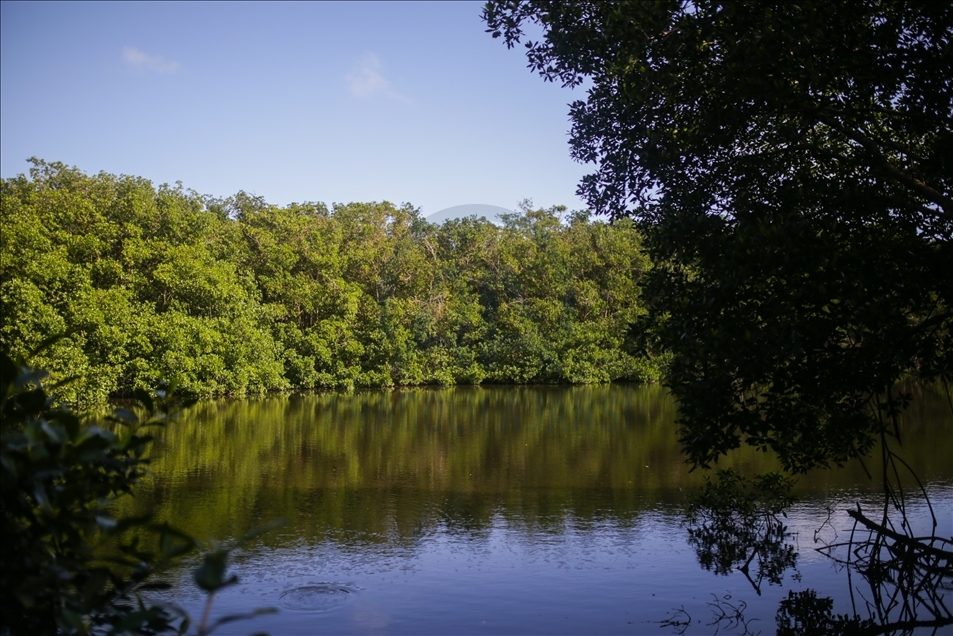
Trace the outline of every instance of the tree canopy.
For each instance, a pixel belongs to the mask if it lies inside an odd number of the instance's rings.
[[[680,402],[680,438],[691,462],[705,467],[741,442],[777,451],[788,470],[801,471],[866,454],[877,435],[896,431],[890,424],[904,401],[896,383],[905,377],[949,381],[953,364],[951,325],[953,292],[953,7],[948,3],[879,1],[786,3],[685,1],[641,2],[533,2],[490,1],[483,12],[490,33],[512,46],[524,40],[530,68],[547,80],[588,87],[586,98],[570,104],[572,157],[596,166],[578,188],[595,212],[638,220],[655,267],[645,281],[648,343],[675,354],[668,383]]]
[[[627,326],[643,311],[637,284],[650,267],[632,223],[609,225],[557,208],[542,210],[526,205],[498,226],[477,217],[430,225],[412,206],[376,203],[272,205],[246,193],[219,200],[176,186],[156,186],[141,177],[87,174],[59,163],[36,160],[30,174],[3,181],[0,192],[0,350],[23,356],[52,334],[68,333],[35,360],[57,379],[79,375],[80,381],[57,388],[61,399],[100,402],[150,387],[163,377],[193,395],[252,394],[272,390],[432,384],[596,382],[655,379],[659,373],[658,362],[626,352]]]

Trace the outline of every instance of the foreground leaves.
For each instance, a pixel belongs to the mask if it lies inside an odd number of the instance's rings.
[[[43,384],[48,375],[4,354],[0,355],[0,512],[0,560],[0,622],[11,634],[136,634],[187,633],[192,623],[184,611],[149,594],[170,587],[154,577],[176,559],[196,549],[196,540],[166,524],[153,523],[150,515],[121,518],[113,516],[110,505],[118,498],[128,494],[147,473],[152,430],[162,426],[193,401],[174,398],[174,387],[163,387],[153,393],[139,392],[140,409],[118,408],[105,418],[105,427],[96,426],[65,407],[55,407]],[[223,617],[212,623],[207,622],[212,593],[238,580],[226,572],[230,550],[218,547],[206,557],[195,578],[209,595],[209,605],[196,633],[208,634],[214,626],[242,617]]]

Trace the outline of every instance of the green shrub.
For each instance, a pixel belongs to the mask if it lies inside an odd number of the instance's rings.
[[[153,393],[136,391],[141,410],[116,409],[99,424],[65,407],[56,407],[44,383],[48,375],[0,353],[0,475],[0,560],[0,634],[133,634],[188,633],[191,623],[185,612],[174,605],[150,600],[147,593],[169,587],[155,579],[155,574],[178,557],[197,548],[195,540],[165,524],[153,524],[148,517],[116,519],[110,511],[110,503],[130,492],[146,473],[152,429],[163,426],[188,402],[174,399],[171,389],[161,388]],[[237,581],[225,571],[230,550],[218,546],[205,556],[195,573],[195,581],[208,595],[209,605],[215,592]],[[196,632],[204,635],[216,626],[203,620]]]

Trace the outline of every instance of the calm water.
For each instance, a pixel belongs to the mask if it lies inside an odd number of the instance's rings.
[[[795,489],[799,501],[788,517],[799,559],[777,585],[762,580],[759,591],[740,571],[721,576],[704,570],[688,541],[682,512],[687,496],[702,483],[703,474],[689,472],[675,445],[673,401],[660,388],[615,385],[587,387],[472,387],[331,394],[202,403],[169,429],[155,476],[126,507],[151,510],[199,538],[228,540],[277,517],[290,523],[244,547],[233,566],[242,583],[216,597],[213,615],[271,606],[281,613],[230,625],[215,633],[331,634],[678,633],[665,619],[691,620],[686,634],[741,633],[745,627],[716,619],[719,611],[741,608],[750,632],[773,634],[778,603],[791,590],[813,589],[835,599],[835,612],[850,612],[850,588],[845,573],[815,550],[815,540],[845,539],[851,523],[842,510],[858,504],[871,511],[879,505],[876,481],[870,482],[859,464],[802,478]],[[943,536],[953,536],[953,419],[944,395],[922,394],[905,418],[903,454],[927,484]],[[747,474],[778,469],[768,455],[743,450],[724,464]],[[199,617],[203,599],[182,570],[174,598]],[[926,527],[929,518],[920,507],[915,522]],[[855,599],[865,591],[855,576]]]

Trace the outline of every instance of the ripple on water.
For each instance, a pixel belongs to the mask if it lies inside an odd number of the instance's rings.
[[[287,590],[280,595],[279,600],[283,607],[293,610],[323,612],[344,604],[354,592],[354,588],[334,583],[316,583],[297,587]]]

